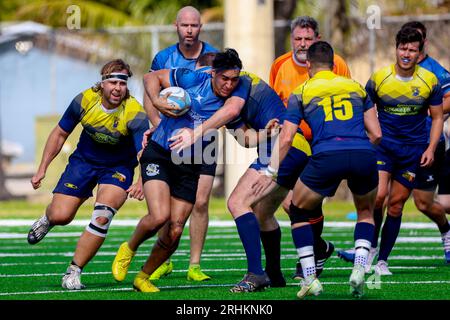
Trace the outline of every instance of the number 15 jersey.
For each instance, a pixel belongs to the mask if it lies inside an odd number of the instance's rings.
[[[312,134],[312,153],[316,154],[324,151],[364,149],[374,150],[365,131],[364,122],[364,112],[374,106],[363,87],[356,81],[337,75],[330,71],[320,71],[293,91],[289,98],[286,120],[298,124],[303,118],[311,128]]]

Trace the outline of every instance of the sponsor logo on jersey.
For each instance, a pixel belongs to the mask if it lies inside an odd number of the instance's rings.
[[[125,175],[120,173],[116,171],[112,176],[112,178],[116,178],[117,179],[121,182],[125,182],[126,181],[126,177]]]
[[[75,185],[71,183],[65,183],[64,186],[67,186],[65,187],[73,189],[77,189],[79,188]]]
[[[114,120],[113,127],[115,130],[118,126],[119,122],[119,118],[116,117]]]
[[[202,96],[198,94],[194,99],[194,100],[198,101],[199,104],[201,104],[201,100],[204,98]]]
[[[416,175],[415,174],[415,173],[409,171],[405,171],[402,175],[402,177],[406,179],[407,181],[412,182],[414,181]]]
[[[155,176],[159,174],[159,165],[151,163],[152,164],[148,164],[146,168],[146,172],[147,176]]]

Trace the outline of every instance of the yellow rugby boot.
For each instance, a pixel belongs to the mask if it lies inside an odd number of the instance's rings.
[[[112,272],[113,276],[116,281],[123,281],[125,278],[131,261],[135,254],[135,252],[130,249],[127,242],[123,242],[120,246],[112,264]]]
[[[159,292],[160,290],[149,281],[149,275],[145,273],[141,270],[136,276],[134,280],[133,285],[134,290],[139,292],[150,293]]]
[[[157,280],[161,278],[170,274],[173,270],[173,262],[171,261],[166,261],[158,267],[152,274],[149,279],[150,280]]]
[[[202,272],[199,264],[192,264],[194,265],[190,265],[188,271],[187,276],[187,280],[192,281],[204,281],[209,280],[212,278],[211,277]]]

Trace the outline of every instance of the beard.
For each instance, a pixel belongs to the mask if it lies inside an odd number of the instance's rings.
[[[303,50],[298,50],[295,52],[295,56],[298,61],[298,62],[305,63],[307,59],[307,52]]]

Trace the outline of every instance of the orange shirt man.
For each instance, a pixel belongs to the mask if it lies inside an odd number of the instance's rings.
[[[319,31],[317,22],[313,18],[305,16],[306,17],[297,17],[291,24],[291,42],[292,50],[277,58],[274,62],[271,67],[269,82],[270,86],[276,91],[286,106],[288,101],[289,96],[294,89],[309,79],[306,64],[306,54],[307,50],[312,44],[320,39]],[[334,65],[333,72],[339,75],[351,78],[350,70],[344,60],[339,56],[334,54]],[[311,129],[303,120],[300,125],[306,139],[310,142],[312,138]]]

